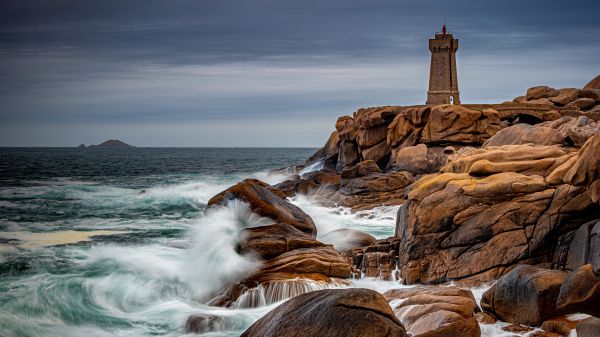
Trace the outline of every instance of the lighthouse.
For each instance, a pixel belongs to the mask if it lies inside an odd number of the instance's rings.
[[[456,52],[458,48],[458,39],[454,38],[452,33],[447,31],[446,26],[443,24],[442,31],[435,34],[435,38],[429,40],[429,48],[431,52],[431,61],[430,68],[429,89],[427,95],[427,105],[444,104],[459,104],[460,102],[456,65]]]

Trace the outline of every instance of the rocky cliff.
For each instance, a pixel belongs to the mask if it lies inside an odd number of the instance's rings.
[[[581,312],[591,315],[599,315],[600,263],[600,90],[597,77],[581,89],[556,89],[545,86],[534,87],[512,101],[498,104],[415,106],[389,106],[361,109],[348,116],[340,117],[325,145],[303,164],[279,170],[290,175],[288,179],[274,186],[255,180],[245,180],[211,199],[209,210],[235,200],[246,202],[254,213],[272,220],[269,225],[242,229],[239,234],[239,253],[255,255],[263,261],[261,269],[228,286],[209,303],[213,305],[255,306],[257,302],[248,299],[257,288],[281,291],[281,285],[309,281],[336,287],[344,287],[346,278],[365,276],[399,280],[404,283],[423,285],[409,290],[394,289],[382,294],[327,291],[308,296],[301,295],[267,315],[246,332],[246,336],[299,334],[308,316],[319,328],[307,334],[316,336],[324,329],[335,335],[352,335],[364,330],[375,336],[480,336],[480,324],[501,320],[512,324],[507,331],[531,331],[530,327],[542,327],[537,336],[566,335],[581,324],[582,337],[599,325],[597,320],[589,319],[581,323],[564,315]],[[341,205],[357,210],[399,204],[394,237],[380,240],[353,232],[357,240],[340,251],[316,239],[317,229],[309,216],[285,199],[296,194],[309,194],[326,206]],[[459,285],[477,285],[491,281],[497,283],[484,294],[480,306],[469,289],[435,286],[454,282]],[[369,321],[355,326],[357,318],[346,324],[334,324],[338,310],[343,317],[369,317]],[[273,324],[273,318],[285,319],[287,325]],[[316,288],[305,287],[293,296]],[[381,303],[384,297],[390,304],[389,308]],[[374,332],[377,324],[386,328]],[[327,307],[332,310],[318,309],[316,305]],[[361,310],[372,316],[361,316]]]

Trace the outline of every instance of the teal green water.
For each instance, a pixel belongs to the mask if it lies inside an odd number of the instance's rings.
[[[237,336],[252,323],[270,310],[272,306],[253,309],[228,309],[209,307],[202,304],[206,297],[237,277],[239,273],[257,268],[257,262],[237,255],[234,250],[234,236],[240,217],[247,221],[256,221],[242,205],[237,205],[208,216],[203,213],[208,199],[237,181],[252,176],[274,183],[284,177],[268,175],[269,170],[305,160],[315,149],[135,149],[114,151],[63,149],[0,149],[0,336],[182,336],[186,318],[192,313],[207,313],[228,318],[224,331],[206,334],[213,336]],[[302,197],[292,200],[314,218],[321,232],[340,227],[356,227],[382,237],[392,234],[394,209],[356,216],[343,209],[325,209]],[[88,240],[63,244],[70,236],[71,231],[94,233],[113,230],[117,233],[94,236]]]

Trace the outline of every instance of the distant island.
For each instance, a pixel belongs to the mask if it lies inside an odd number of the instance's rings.
[[[134,148],[135,146],[130,145],[120,140],[115,139],[111,139],[97,145],[91,145],[86,148],[107,148],[111,149],[124,148]],[[77,147],[79,148],[85,148],[87,147],[83,144],[82,144]]]

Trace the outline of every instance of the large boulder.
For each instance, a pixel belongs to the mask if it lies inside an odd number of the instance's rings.
[[[556,302],[557,308],[571,312],[577,312],[589,314],[595,316],[600,316],[600,278],[594,273],[591,265],[585,265],[569,274],[562,285]]]
[[[473,110],[460,105],[439,105],[432,108],[429,120],[422,133],[421,137],[421,141],[425,143],[432,143],[436,144],[445,143],[474,144],[481,144],[498,132],[500,129],[500,118],[497,111],[490,109],[486,109],[482,111]]]
[[[243,333],[241,337],[260,337],[264,336],[279,337],[318,337],[322,336],[359,337],[402,337],[406,335],[403,328],[383,296],[375,291],[366,289],[340,289],[315,291],[295,297],[279,306],[260,319]]]
[[[547,319],[560,315],[564,312],[556,307],[556,302],[563,282],[567,276],[565,272],[540,268],[528,265],[519,265],[510,272],[499,279],[496,284],[484,293],[481,302],[482,309],[491,313],[500,319],[508,322],[533,326],[539,326]]]
[[[561,93],[559,91],[553,88],[551,88],[547,86],[539,86],[535,87],[532,87],[527,90],[526,99],[529,101],[533,100],[557,96]]]
[[[395,314],[410,335],[416,337],[443,337],[448,336],[477,337],[481,336],[479,325],[473,314],[479,310],[475,299],[471,291],[451,286],[447,287],[427,286],[418,286],[413,288],[394,289],[386,291],[384,295],[394,310]]]
[[[590,264],[592,269],[597,273],[600,274],[600,220],[594,220],[580,226],[573,234],[567,252],[566,260],[563,266],[566,270],[574,270],[584,265]]]
[[[445,163],[447,156],[441,147],[432,147],[428,148],[425,144],[419,144],[415,146],[410,146],[394,149],[392,152],[390,163],[390,168],[397,171],[407,171],[415,174],[430,173],[439,170]]]
[[[284,194],[277,195],[269,188],[267,184],[256,180],[245,180],[210,198],[208,202],[208,208],[217,205],[225,205],[232,200],[239,200],[248,203],[252,211],[259,215],[273,220],[278,223],[291,225],[297,229],[314,237],[316,236],[317,230],[312,219],[298,207],[290,203],[283,199]]]

